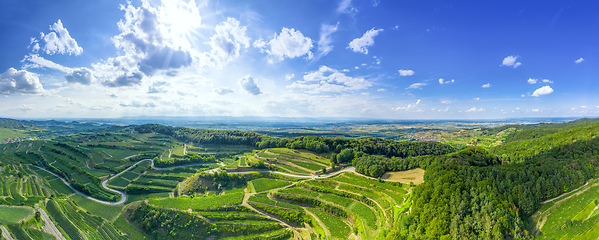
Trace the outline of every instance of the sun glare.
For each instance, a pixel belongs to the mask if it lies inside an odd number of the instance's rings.
[[[169,31],[175,39],[179,38],[183,38],[187,39],[192,38],[197,29],[201,26],[201,17],[195,1],[193,0],[188,2],[175,0],[163,0],[160,13],[161,13],[160,17],[162,22],[167,26]]]

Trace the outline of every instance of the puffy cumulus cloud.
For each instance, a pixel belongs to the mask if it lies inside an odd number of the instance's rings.
[[[365,89],[373,85],[372,83],[363,78],[351,77],[335,69],[325,66],[321,66],[318,70],[310,72],[304,75],[302,80],[297,81],[288,86],[288,88],[302,89],[310,93],[317,94],[323,92],[329,92],[338,93]]]
[[[554,90],[549,86],[544,86],[542,87],[537,89],[533,92],[532,96],[537,97],[538,97],[550,94],[554,92]]]
[[[216,93],[220,95],[224,95],[229,94],[235,92],[230,88],[226,87],[224,88],[219,88],[212,90]]]
[[[472,107],[472,108],[465,111],[466,112],[480,112],[485,110],[484,108],[480,108]]]
[[[491,84],[489,83],[487,83],[481,86],[483,88],[490,88],[491,86]]]
[[[130,2],[126,5],[121,5],[121,10],[125,11],[125,17],[117,23],[120,33],[111,39],[119,52],[118,56],[92,65],[96,77],[104,81],[104,85],[114,87],[139,85],[144,76],[151,76],[159,72],[167,74],[176,73],[178,69],[190,66],[194,60],[203,59],[206,65],[208,61],[206,55],[193,50],[191,42],[195,38],[191,35],[200,27],[201,19],[195,1],[168,1],[164,0],[159,7],[153,7],[148,1],[143,1],[140,7],[133,6]]]
[[[579,59],[575,60],[575,63],[580,63],[584,61],[584,60],[581,56]]]
[[[272,57],[271,61],[281,61],[287,58],[294,58],[298,57],[305,56],[310,59],[314,56],[310,50],[313,45],[313,41],[308,37],[306,37],[298,30],[286,28],[283,28],[280,34],[275,34],[273,38],[268,42],[263,41],[265,40],[260,39],[254,42],[253,46],[260,48],[262,52],[266,52],[270,56]],[[269,49],[264,49],[269,47]]]
[[[93,80],[94,82],[94,77],[92,71],[87,68],[83,67],[81,68],[75,69],[65,75],[65,79],[66,79],[68,83],[79,83],[84,85],[88,85],[92,83]]]
[[[354,39],[350,42],[347,48],[351,49],[352,51],[361,53],[368,54],[368,47],[370,47],[374,45],[374,37],[375,37],[384,29],[377,29],[373,28],[364,33],[362,37]]]
[[[411,76],[415,74],[416,73],[412,70],[407,70],[402,69],[398,70],[400,76]]]
[[[176,69],[190,65],[192,60],[190,53],[185,51],[179,50],[175,50],[171,48],[167,47],[163,47],[157,48],[152,47],[147,53],[146,57],[141,60],[138,64],[139,70],[145,74],[149,76],[154,74],[158,70],[163,70]]]
[[[240,79],[240,84],[243,90],[253,95],[258,95],[262,93],[255,80],[251,75],[246,75]]]
[[[241,27],[239,21],[233,18],[228,18],[225,22],[218,24],[215,28],[216,33],[210,38],[210,45],[212,48],[210,56],[218,67],[231,61],[239,56],[242,48],[248,48],[250,45],[250,38],[246,34],[246,26]]]
[[[536,84],[538,81],[538,79],[529,78],[527,81],[529,84]]]
[[[443,85],[446,84],[454,83],[455,81],[454,79],[448,80],[444,80],[443,78],[439,78],[439,84]]]
[[[145,103],[137,101],[133,101],[130,103],[120,103],[119,105],[123,107],[143,108],[153,108],[157,106],[154,103],[150,102]]]
[[[13,68],[9,68],[9,69],[0,75],[0,93],[6,95],[15,93],[30,94],[35,94],[43,92],[44,90],[42,85],[39,81],[39,79],[36,74],[29,72],[25,70],[17,70]]]
[[[408,87],[405,89],[423,89],[421,88],[425,86],[428,84],[424,83],[414,83],[412,84]]]
[[[128,73],[119,76],[115,78],[115,79],[111,81],[107,81],[103,82],[103,85],[110,87],[122,87],[139,85],[141,82],[143,78],[143,76],[141,72],[132,72],[134,73],[126,74]]]
[[[55,23],[50,26],[51,32],[45,34],[42,32],[39,39],[34,39],[31,41],[32,49],[35,53],[36,52],[41,49],[44,53],[51,55],[55,54],[59,54],[80,55],[84,50],[77,44],[76,40],[71,37],[67,29],[63,25],[60,19]]]
[[[333,46],[331,45],[332,41],[331,37],[332,33],[336,32],[338,28],[339,23],[336,25],[321,24],[320,35],[320,37],[318,43],[318,47],[319,55],[322,56],[326,55],[333,50]]]
[[[518,56],[515,56],[511,55],[504,58],[501,65],[504,66],[509,66],[515,68],[516,68],[522,64],[521,62],[517,62],[517,60]]]

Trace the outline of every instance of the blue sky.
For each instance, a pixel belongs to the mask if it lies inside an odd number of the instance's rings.
[[[0,111],[3,117],[26,118],[87,118],[133,116],[269,116],[292,117],[346,117],[396,119],[488,119],[493,118],[599,116],[599,28],[598,2],[593,1],[405,1],[376,0],[298,1],[51,1],[29,1],[7,0],[0,3],[1,56],[0,63]]]

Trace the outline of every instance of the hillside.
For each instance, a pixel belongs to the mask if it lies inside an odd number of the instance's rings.
[[[311,136],[277,138],[251,132],[222,130],[207,130],[151,124],[119,127],[97,128],[57,136],[50,139],[32,139],[0,145],[0,204],[8,211],[23,212],[1,222],[14,237],[35,239],[47,235],[100,239],[178,239],[201,238],[249,239],[399,239],[529,238],[539,234],[543,238],[570,236],[597,237],[593,228],[599,219],[595,217],[595,179],[599,173],[599,138],[599,120],[583,119],[569,123],[516,126],[462,130],[477,133],[470,138],[501,134],[502,144],[491,147],[474,146],[455,148],[453,142],[402,142],[376,138],[349,139]],[[54,232],[40,228],[45,213],[58,230]],[[44,126],[22,124],[6,121],[12,127],[39,128]],[[576,190],[552,202],[542,202]],[[46,123],[59,126],[66,123]],[[554,216],[566,216],[569,221]]]

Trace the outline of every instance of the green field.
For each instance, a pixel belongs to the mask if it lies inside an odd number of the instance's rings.
[[[240,204],[243,198],[243,193],[233,193],[229,194],[203,197],[187,198],[175,198],[153,199],[149,201],[149,203],[158,207],[179,209],[182,210],[192,209],[197,210],[206,209],[225,206],[226,205],[236,204]]]
[[[16,224],[23,220],[29,216],[34,213],[34,209],[27,207],[18,207],[6,206],[0,205],[0,223],[3,224]]]
[[[255,192],[261,192],[285,186],[292,184],[288,181],[280,180],[276,179],[260,178],[256,179],[251,181],[251,182],[254,188]]]

